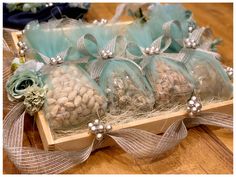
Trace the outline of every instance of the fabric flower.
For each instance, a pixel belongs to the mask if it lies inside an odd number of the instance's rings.
[[[8,98],[10,101],[21,100],[24,96],[24,94],[26,90],[29,86],[36,85],[39,87],[43,87],[43,83],[40,77],[37,72],[26,70],[24,71],[15,73],[7,82],[6,85],[6,89],[8,94]]]
[[[24,102],[23,102],[26,108],[26,112],[28,113],[32,116],[41,109],[42,105],[43,106],[46,94],[46,92],[44,88],[41,88],[36,85],[34,85],[27,88],[24,94]]]

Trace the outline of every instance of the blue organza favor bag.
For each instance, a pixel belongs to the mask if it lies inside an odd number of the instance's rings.
[[[104,113],[107,105],[105,96],[95,81],[90,78],[88,74],[80,65],[82,60],[79,55],[70,54],[70,44],[63,34],[63,30],[61,28],[61,20],[57,21],[53,21],[41,24],[34,22],[30,23],[25,30],[24,37],[25,35],[25,40],[30,49],[34,51],[36,59],[44,63],[45,65],[41,71],[43,77],[47,88],[47,93],[46,102],[43,109],[44,114],[49,122],[51,128],[58,130],[61,129],[68,129],[82,127],[86,127],[88,122],[92,120],[99,115]]]

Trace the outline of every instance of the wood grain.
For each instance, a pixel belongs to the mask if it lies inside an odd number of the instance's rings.
[[[189,135],[184,141],[171,152],[162,158],[152,163],[145,163],[141,161],[135,161],[118,147],[116,146],[107,148],[94,152],[88,160],[83,164],[77,166],[65,172],[67,174],[233,174],[233,135],[231,131],[225,129],[207,126],[199,126],[189,130]],[[232,3],[196,3],[187,3],[183,5],[192,11],[198,24],[211,27],[215,36],[219,36],[223,39],[223,43],[219,47],[219,52],[222,56],[222,62],[230,66],[233,66],[233,7]],[[97,3],[92,5],[90,10],[86,17],[90,21],[103,18],[109,19],[113,16],[117,3]],[[43,148],[36,126],[33,127],[34,121],[31,117],[27,117],[25,122],[24,145]],[[4,151],[3,162],[3,174],[18,174],[19,172],[8,159],[6,154]],[[4,108],[4,117],[9,110],[9,103],[7,100],[5,90],[4,93]],[[10,64],[10,58],[5,57],[3,62],[4,68]],[[124,16],[121,20],[130,20],[130,17]]]

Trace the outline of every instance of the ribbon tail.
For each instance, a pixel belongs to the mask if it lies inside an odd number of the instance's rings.
[[[203,113],[198,116],[194,118],[186,118],[184,121],[187,127],[189,127],[198,125],[202,124],[207,125],[217,126],[220,127],[233,129],[233,119],[232,115],[230,115],[222,113],[216,112],[218,113],[212,112],[206,112],[208,113]]]
[[[108,135],[125,151],[133,156],[137,158],[148,158],[155,159],[161,154],[169,150],[175,146],[182,140],[187,136],[187,130],[183,122],[184,121],[177,121],[170,126],[163,135],[156,135],[152,133],[143,130],[135,129],[127,129],[119,130]]]
[[[88,159],[90,155],[93,150],[94,145],[94,141],[90,146],[78,152],[74,151],[70,152],[64,151],[52,151],[54,152],[46,151],[29,147],[20,147],[10,148],[8,151],[10,159],[14,162],[15,166],[23,173],[30,174],[56,174],[61,173],[77,165],[82,163]]]
[[[91,63],[87,66],[87,70],[90,75],[92,79],[96,79],[99,78],[99,77],[101,74],[104,68],[104,66],[107,61],[105,60],[98,60],[97,58],[97,60],[90,62]]]
[[[8,114],[4,120],[3,124],[4,132],[3,130],[4,137],[3,142],[4,146],[4,150],[8,153],[9,158],[22,173],[33,174],[53,174],[60,173],[78,164],[82,163],[87,160],[93,150],[97,148],[99,145],[95,139],[90,146],[78,152],[74,151],[55,151],[51,152],[29,147],[23,147],[23,138],[24,122],[25,108],[22,102],[16,105]]]
[[[71,48],[73,47],[68,47],[66,50],[58,53],[57,56],[60,56],[63,60],[64,61],[67,56],[71,51]]]
[[[154,149],[152,152],[152,160],[154,160],[158,158],[163,154],[170,150],[180,143],[182,140],[186,138],[188,134],[187,129],[182,119],[178,121],[174,122],[165,132],[161,137],[160,141],[158,141],[156,145],[153,149]]]
[[[22,146],[23,136],[23,132],[22,127],[24,126],[23,124],[25,112],[25,107],[23,103],[24,102],[20,102],[8,113],[3,121],[3,144],[4,148],[13,147],[20,147]]]
[[[45,64],[50,64],[50,58],[38,51],[37,52],[37,53],[42,59]]]

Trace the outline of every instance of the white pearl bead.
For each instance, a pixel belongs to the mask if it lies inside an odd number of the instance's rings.
[[[186,41],[184,42],[189,43],[190,41],[190,39],[188,38],[184,40]]]
[[[151,55],[155,54],[154,53],[154,50],[151,49],[149,53]]]
[[[190,107],[194,105],[196,103],[192,100],[189,100],[188,103]]]
[[[95,132],[97,130],[96,126],[92,126],[91,129],[92,132]]]
[[[101,122],[97,119],[94,120],[94,125],[97,125]]]
[[[227,73],[229,74],[227,75],[232,76],[233,74],[233,72],[231,71]]]
[[[25,50],[27,50],[28,48],[25,44],[23,48]]]
[[[107,131],[109,131],[113,128],[112,127],[111,125],[107,125],[106,128]]]
[[[108,55],[110,57],[112,57],[113,53],[112,55],[112,52],[109,52]]]
[[[188,113],[189,111],[190,113],[191,109],[188,105],[187,110]]]
[[[154,45],[153,47],[152,45],[151,50],[153,50],[154,52],[155,48]]]
[[[59,64],[63,63],[63,60],[61,58],[57,60],[58,65]]]
[[[99,130],[103,130],[104,128],[104,126],[100,124],[98,127]]]
[[[20,57],[24,57],[25,55],[25,51],[24,50],[20,50],[19,53]]]
[[[196,41],[193,39],[191,39],[190,42],[193,43]]]
[[[103,139],[103,134],[99,133],[96,135],[96,139],[100,141],[101,140]]]
[[[192,96],[191,99],[191,100],[196,101],[197,99],[197,97],[196,96]]]
[[[94,127],[93,126],[93,123],[89,123],[88,126],[90,128]]]
[[[20,42],[17,42],[17,46],[21,48],[23,45],[22,41],[18,41]]]
[[[189,115],[191,117],[195,116],[194,115],[193,112],[190,112]]]
[[[150,52],[150,49],[149,48],[145,48],[145,52],[148,53]]]
[[[154,51],[156,54],[159,53],[159,48],[156,48]]]
[[[108,55],[105,53],[101,56],[106,59],[107,57],[108,59]]]
[[[30,25],[28,23],[25,28],[27,30],[31,29],[30,28]]]
[[[191,25],[188,29],[189,32],[192,32],[193,31],[193,27]]]
[[[109,87],[107,90],[106,88],[106,93],[110,93],[111,91],[111,89]]]
[[[194,41],[192,44],[192,48],[196,48],[197,45]]]
[[[192,107],[191,110],[194,114],[197,110],[197,108],[196,107]]]
[[[197,108],[201,108],[201,104],[197,102],[195,105]]]
[[[51,58],[51,64],[53,64],[53,65],[57,63],[57,60],[55,58]]]
[[[97,24],[98,22],[98,20],[94,20],[93,23],[93,24]]]
[[[188,42],[187,45],[187,47],[191,47],[192,46],[191,42]]]

